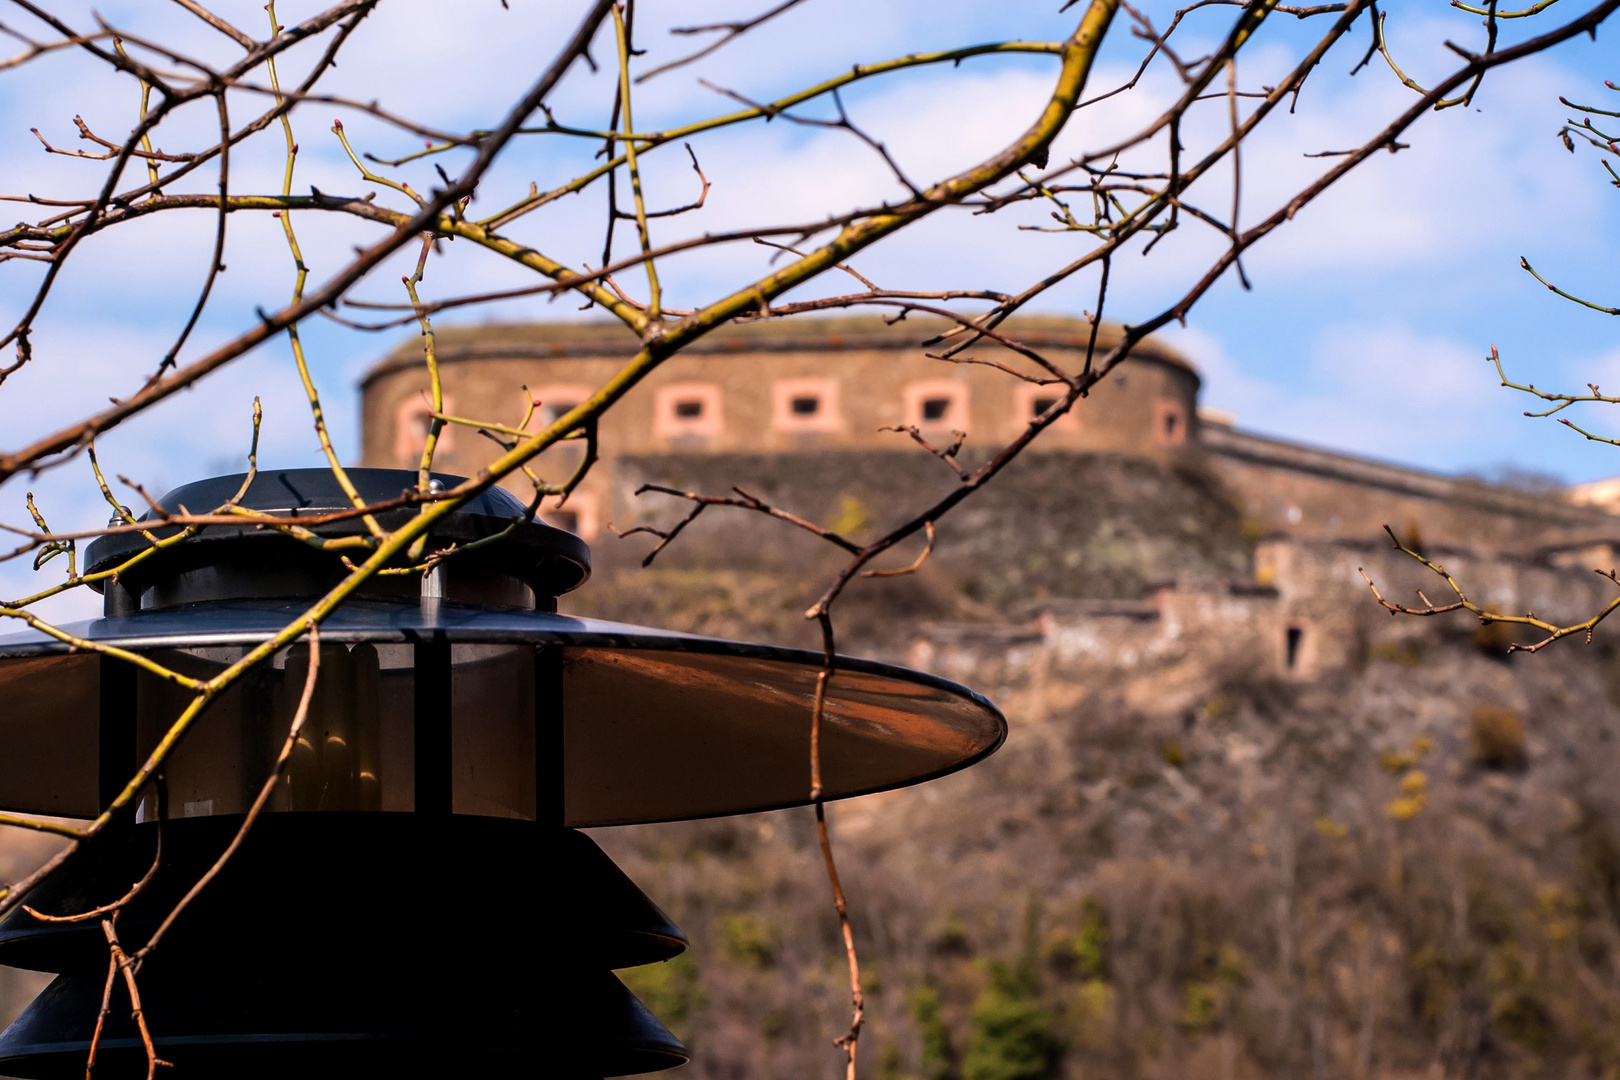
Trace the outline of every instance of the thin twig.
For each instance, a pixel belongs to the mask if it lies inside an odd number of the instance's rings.
[[[281,781],[308,715],[317,681],[320,664],[319,625],[312,621],[308,625],[309,668],[289,732],[272,770],[231,842],[204,874],[169,912],[144,945],[134,954],[133,965],[136,971],[155,950],[164,936],[183,912],[206,887],[214,880],[240,848]]]

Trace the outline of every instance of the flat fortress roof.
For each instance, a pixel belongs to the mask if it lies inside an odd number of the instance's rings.
[[[892,325],[880,317],[806,318],[728,324],[695,341],[678,354],[714,355],[774,352],[885,350],[920,350],[919,342],[953,325],[945,319],[915,315]],[[642,345],[637,337],[620,323],[602,320],[451,327],[435,331],[439,363],[488,359],[532,359],[633,356]],[[1092,331],[1088,320],[1059,316],[1025,316],[1008,319],[1000,328],[1005,334],[1033,347],[1085,349]],[[421,362],[421,347],[413,340],[398,345],[368,370],[361,383],[363,388],[379,377]],[[1183,355],[1160,342],[1148,337],[1132,355],[1133,359],[1155,360],[1181,369],[1197,378],[1198,371]],[[1109,349],[1120,340],[1123,327],[1106,321],[1098,330],[1097,347]]]

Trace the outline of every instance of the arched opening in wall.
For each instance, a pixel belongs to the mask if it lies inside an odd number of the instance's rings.
[[[931,380],[909,384],[904,391],[904,415],[906,424],[926,429],[967,431],[969,427],[968,390],[966,384],[949,380]]]
[[[774,383],[772,421],[776,431],[815,433],[839,430],[842,426],[838,381],[830,378],[797,378],[780,380]]]
[[[1301,665],[1305,631],[1303,627],[1296,625],[1290,625],[1285,629],[1284,653],[1285,669],[1290,672],[1296,672]]]
[[[1154,411],[1154,437],[1161,445],[1178,446],[1186,443],[1188,436],[1188,422],[1187,411],[1181,403],[1165,399],[1161,399],[1155,402]]]
[[[394,457],[403,467],[414,467],[418,466],[434,419],[432,404],[425,394],[417,394],[402,400],[396,408],[395,423]],[[441,429],[435,450],[436,456],[449,454],[453,449],[455,425],[445,424]],[[444,412],[453,413],[453,401],[447,394],[444,398]]]
[[[719,385],[707,383],[678,383],[659,388],[655,400],[654,433],[661,438],[676,439],[708,439],[719,435],[722,429],[721,392]]]

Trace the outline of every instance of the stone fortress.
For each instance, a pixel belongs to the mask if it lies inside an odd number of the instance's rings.
[[[1005,710],[1009,742],[982,767],[916,788],[841,803],[830,812],[870,985],[863,1071],[886,1080],[964,1080],[1012,1009],[1045,1058],[1040,1071],[973,1074],[1096,1080],[1268,1080],[1290,1076],[1400,1080],[1620,1074],[1620,653],[1612,626],[1529,657],[1506,650],[1531,635],[1467,617],[1392,618],[1372,600],[1360,567],[1393,599],[1448,601],[1443,582],[1388,545],[1386,522],[1493,608],[1576,622],[1608,604],[1619,526],[1613,486],[1536,490],[1430,473],[1265,437],[1198,408],[1199,374],[1182,356],[1150,341],[998,477],[942,520],[933,553],[913,575],[858,580],[835,609],[840,651],[909,663],[978,688]],[[959,483],[954,471],[889,426],[912,424],[937,446],[965,431],[964,462],[981,461],[1043,407],[1051,392],[985,365],[934,361],[917,344],[938,328],[915,318],[756,323],[718,331],[658,370],[603,419],[600,463],[568,505],[543,512],[593,542],[595,577],[562,611],[811,647],[820,642],[802,614],[841,564],[841,551],[761,514],[712,508],[643,570],[652,537],[616,538],[608,526],[671,528],[691,504],[636,488],[650,482],[713,495],[741,489],[860,540],[914,513]],[[691,1078],[844,1076],[830,1043],[848,1021],[839,947],[809,817],[782,811],[748,820],[605,830],[596,837],[633,876],[655,883],[705,963],[629,977],[694,1051]],[[553,415],[602,383],[636,348],[631,336],[611,324],[467,327],[438,335],[448,412],[516,424],[532,392]],[[409,340],[375,366],[363,382],[364,465],[413,467],[429,420],[420,342]],[[1089,333],[1078,320],[1023,318],[1007,331],[1074,367]],[[466,474],[495,456],[495,443],[460,427],[442,445],[439,468]],[[565,443],[536,463],[545,480],[566,477],[584,448]],[[1027,371],[1020,356],[985,342],[969,355]],[[902,568],[922,551],[919,537],[881,561]]]
[[[932,663],[940,645],[1040,635],[1051,646],[1061,638],[1103,662],[1174,647],[1194,629],[1208,629],[1229,648],[1237,637],[1258,662],[1298,678],[1348,663],[1365,644],[1360,628],[1373,608],[1357,566],[1382,567],[1386,594],[1409,598],[1412,584],[1430,586],[1407,559],[1389,559],[1385,523],[1428,551],[1466,560],[1492,607],[1576,614],[1598,591],[1568,568],[1607,565],[1620,528],[1606,486],[1540,491],[1453,477],[1283,441],[1237,428],[1230,417],[1198,408],[1199,373],[1174,349],[1150,339],[1091,395],[1038,439],[1017,467],[943,523],[933,564],[978,606],[927,621],[905,650],[911,661]],[[924,505],[925,491],[950,485],[950,472],[891,426],[911,424],[938,447],[965,433],[964,461],[1000,446],[1054,399],[1053,391],[982,364],[953,364],[930,358],[917,344],[937,327],[916,317],[892,325],[873,317],[736,325],[710,335],[661,368],[606,416],[600,431],[601,461],[565,507],[546,507],[546,518],[592,541],[601,570],[611,575],[640,557],[647,545],[616,540],[606,527],[673,522],[688,508],[656,495],[633,496],[649,480],[722,495],[734,484],[813,519],[867,527]],[[635,340],[614,323],[580,322],[441,330],[438,350],[448,414],[518,422],[528,392],[543,403],[530,427],[577,404],[635,351]],[[375,365],[363,380],[363,465],[409,467],[418,461],[431,417],[419,343],[410,340]],[[795,582],[810,548],[736,515],[721,529],[718,510],[667,554],[666,561],[787,573]],[[1028,316],[1006,324],[1007,333],[1077,368],[1090,330],[1083,320]],[[496,443],[452,424],[441,439],[435,466],[450,473],[468,473],[496,456]],[[539,471],[553,482],[568,474],[584,450],[574,443],[549,450]],[[1028,360],[986,341],[968,355],[1034,373]],[[1106,349],[1118,331],[1105,325],[1098,341]],[[893,639],[871,643],[892,656]]]

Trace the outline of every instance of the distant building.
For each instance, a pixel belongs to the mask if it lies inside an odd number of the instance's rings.
[[[1303,673],[1340,662],[1348,641],[1319,642],[1343,602],[1333,552],[1387,546],[1385,523],[1413,543],[1515,566],[1608,558],[1616,536],[1615,492],[1536,492],[1398,466],[1242,431],[1227,416],[1198,409],[1198,371],[1174,349],[1149,338],[1085,400],[1043,434],[997,494],[976,498],[995,514],[968,519],[969,506],[945,524],[936,558],[966,595],[987,600],[1005,618],[1122,603],[1160,610],[1210,589],[1244,597],[1244,624],[1267,623],[1267,652],[1282,668]],[[649,480],[724,493],[732,484],[772,486],[771,500],[808,515],[841,513],[828,485],[859,502],[861,522],[874,523],[901,509],[920,509],[923,489],[955,478],[892,426],[913,425],[937,447],[965,432],[964,460],[982,460],[1059,397],[1054,388],[1015,379],[992,364],[1038,375],[1035,364],[1005,347],[982,341],[953,363],[929,357],[916,343],[944,324],[857,318],[753,323],[717,330],[665,364],[605,416],[600,432],[602,460],[567,505],[543,510],[548,519],[596,543],[599,565],[611,572],[632,546],[603,535],[609,522],[622,528],[671,517],[670,502],[634,498],[634,488]],[[531,393],[542,402],[530,429],[576,405],[636,351],[637,339],[615,324],[593,322],[477,327],[439,332],[438,352],[448,413],[518,424]],[[431,418],[420,345],[411,340],[374,365],[363,381],[364,465],[410,467],[418,460]],[[1076,319],[1031,317],[1008,321],[1003,330],[1073,370],[1082,364],[1090,325]],[[435,461],[444,472],[470,473],[496,457],[500,447],[466,427],[450,427]],[[795,572],[794,560],[760,554],[778,541],[743,524],[745,541],[714,535],[729,565]],[[547,451],[536,468],[553,483],[573,470],[585,448],[570,442]],[[1118,328],[1105,325],[1097,343],[1105,349],[1117,340]],[[1499,589],[1492,599],[1513,607],[1518,593]]]
[[[1027,420],[1061,396],[1052,388],[1018,381],[990,367],[933,361],[914,345],[927,331],[913,320],[890,327],[878,319],[752,324],[712,333],[662,367],[605,417],[601,431],[604,464],[562,519],[592,540],[602,523],[625,510],[614,484],[614,459],[630,455],[799,454],[838,450],[918,452],[906,436],[878,429],[910,424],[944,446],[955,429],[969,434],[969,450],[983,450],[1017,434]],[[635,353],[638,342],[618,325],[595,323],[487,327],[439,334],[439,355],[449,412],[516,423],[523,404],[522,385],[544,403],[532,427],[578,403]],[[1189,363],[1173,351],[1155,344],[1141,348],[1127,372],[1110,379],[1079,415],[1065,416],[1037,445],[1043,449],[1167,456],[1182,450],[1194,434],[1199,377]],[[369,372],[363,384],[365,464],[412,465],[419,459],[430,417],[421,352],[413,343],[398,348]],[[1071,364],[1088,328],[1069,319],[1016,322],[1014,333]],[[456,429],[435,460],[448,472],[472,470],[496,456],[496,444]],[[1033,371],[1034,365],[996,346],[996,358]],[[553,471],[580,451],[570,446],[554,452]]]
[[[1570,500],[1578,505],[1598,507],[1610,513],[1620,513],[1620,477],[1611,477],[1576,485],[1568,489]]]
[[[617,457],[650,455],[801,454],[856,450],[917,452],[911,441],[884,426],[914,425],[938,445],[949,445],[952,430],[967,433],[967,456],[999,446],[1060,395],[1053,387],[1021,382],[985,364],[941,362],[915,345],[929,329],[916,318],[889,327],[881,319],[830,319],[731,326],[707,336],[659,369],[606,417],[600,433],[604,463],[558,520],[593,539],[603,523],[627,512],[613,469]],[[1200,458],[1210,462],[1263,532],[1290,536],[1351,537],[1413,523],[1428,541],[1504,550],[1555,543],[1607,523],[1608,514],[1620,506],[1620,479],[1573,488],[1568,500],[1337,453],[1239,430],[1230,415],[1198,408],[1200,378],[1191,363],[1165,344],[1149,339],[1110,377],[1030,448],[1035,453],[1121,454],[1165,460]],[[577,404],[636,351],[636,339],[616,324],[592,322],[481,327],[438,332],[439,358],[450,413],[516,423],[525,404],[523,386],[543,403],[530,428]],[[364,464],[409,468],[419,459],[431,412],[420,348],[412,341],[395,350],[372,368],[363,381]],[[1006,332],[1073,368],[1081,362],[1090,327],[1080,319],[1028,318],[1008,322]],[[445,471],[471,471],[497,456],[496,444],[451,426],[435,460]],[[1036,365],[999,345],[983,341],[965,355],[1039,375]],[[581,451],[563,446],[549,455],[554,475]],[[1098,345],[1105,349],[1117,341],[1117,328],[1104,326]]]

